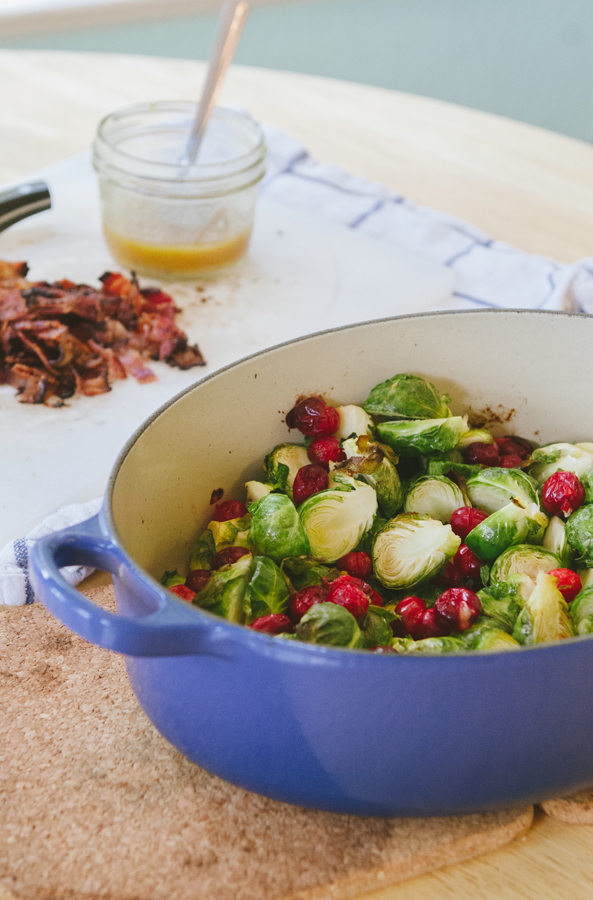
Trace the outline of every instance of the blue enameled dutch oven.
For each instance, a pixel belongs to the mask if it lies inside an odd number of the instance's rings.
[[[164,569],[186,569],[192,541],[209,520],[211,491],[223,486],[226,497],[244,497],[243,482],[260,476],[263,453],[288,437],[282,417],[299,395],[322,392],[331,403],[363,402],[373,385],[401,371],[422,374],[454,398],[453,412],[487,409],[510,421],[500,428],[539,442],[593,440],[593,320],[584,316],[526,311],[474,311],[403,317],[333,330],[279,346],[230,366],[176,397],[145,423],[124,448],[114,468],[102,511],[95,519],[40,540],[32,552],[32,577],[38,597],[61,621],[88,640],[126,656],[129,677],[140,704],[160,732],[185,755],[209,771],[243,787],[279,800],[343,813],[407,816],[459,814],[543,800],[593,784],[593,640],[586,637],[510,652],[414,658],[335,649],[279,640],[224,621],[181,601],[158,584]],[[63,581],[58,568],[79,562],[112,572],[119,614],[103,611]]]

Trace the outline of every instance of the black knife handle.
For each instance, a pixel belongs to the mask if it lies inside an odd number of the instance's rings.
[[[18,221],[34,214],[51,208],[51,198],[49,188],[45,182],[37,182],[19,185],[0,192],[0,232],[6,229]]]

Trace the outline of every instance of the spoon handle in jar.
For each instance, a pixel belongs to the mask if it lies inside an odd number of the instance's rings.
[[[224,77],[233,57],[248,14],[248,0],[228,0],[222,6],[218,22],[218,29],[214,47],[209,64],[206,81],[187,147],[187,166],[194,164],[211,113],[214,106]]]

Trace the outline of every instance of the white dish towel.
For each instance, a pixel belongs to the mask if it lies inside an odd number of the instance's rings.
[[[312,159],[302,145],[272,126],[264,126],[268,148],[268,170],[261,187],[268,195],[284,203],[384,241],[396,243],[422,253],[455,270],[457,288],[451,308],[520,308],[550,310],[568,310],[593,313],[593,258],[570,265],[527,253],[492,239],[471,224],[442,212],[421,207],[385,187],[354,176],[339,168],[322,164]],[[34,541],[49,533],[83,521],[96,513],[102,504],[100,498],[87,503],[68,506],[51,515],[25,536],[6,545],[0,553],[0,605],[16,606],[33,603],[34,597],[27,573],[29,550]],[[64,572],[70,584],[76,585],[90,573],[83,567],[71,567]]]

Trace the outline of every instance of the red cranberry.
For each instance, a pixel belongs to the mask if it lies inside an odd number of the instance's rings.
[[[482,610],[480,599],[473,591],[459,587],[449,589],[438,598],[434,607],[436,619],[440,626],[442,633],[461,632],[465,631],[476,621]]]
[[[311,462],[322,467],[327,471],[329,470],[329,462],[341,462],[346,460],[346,454],[340,446],[338,438],[331,436],[317,438],[312,442],[307,451],[308,456]]]
[[[327,584],[320,584],[306,587],[292,595],[289,604],[289,614],[294,623],[298,623],[308,610],[317,603],[326,602],[330,586]]]
[[[427,611],[424,601],[417,597],[413,596],[409,596],[400,601],[397,605],[396,611],[402,618],[406,633],[410,634],[413,638],[418,639],[423,635],[423,620],[424,616]]]
[[[245,516],[247,512],[246,506],[240,501],[230,499],[219,503],[218,503],[215,508],[212,519],[215,521],[222,522],[227,521]]]
[[[327,472],[321,466],[315,465],[308,465],[300,468],[297,473],[293,485],[293,497],[295,505],[298,506],[308,498],[314,494],[327,489],[329,484]]]
[[[195,596],[196,596],[196,592],[192,590],[185,585],[174,585],[168,589],[175,594],[183,600],[187,602],[192,602]]]
[[[442,636],[443,632],[436,618],[435,608],[427,609],[422,618],[420,628],[422,632],[421,638],[437,637]]]
[[[578,574],[571,570],[564,568],[551,570],[548,574],[554,577],[557,583],[558,589],[567,603],[571,603],[582,589],[582,581]]]
[[[515,454],[508,454],[500,457],[499,466],[507,468],[521,468],[522,459],[519,455]]]
[[[201,569],[196,569],[189,572],[185,582],[186,587],[197,593],[202,590],[202,589],[209,580],[211,573],[209,570]]]
[[[465,578],[480,579],[480,572],[482,565],[481,561],[471,550],[466,544],[462,543],[459,547],[453,559],[453,563],[457,571]]]
[[[500,456],[513,455],[518,455],[522,461],[531,455],[532,450],[532,446],[527,440],[514,437],[507,437],[495,438]]]
[[[579,479],[573,473],[560,471],[551,475],[546,481],[542,490],[542,504],[546,512],[552,516],[568,516],[582,505],[585,499],[585,491]]]
[[[371,604],[378,606],[383,606],[383,598],[365,581],[352,575],[349,580],[362,590],[369,598]]]
[[[452,587],[461,586],[463,578],[462,574],[455,565],[453,560],[449,560],[447,563],[444,571],[434,579],[435,584],[445,587]]]
[[[339,427],[340,419],[338,411],[333,407],[326,406],[320,398],[310,397],[300,401],[289,412],[286,417],[286,423],[289,429],[297,428],[304,436],[319,437],[334,434]]]
[[[234,563],[243,556],[249,554],[250,551],[244,547],[235,547],[231,546],[221,550],[214,555],[210,563],[211,567],[211,570],[217,570],[226,565],[229,565]]]
[[[388,646],[383,645],[379,645],[374,648],[372,652],[379,654],[385,654],[396,653],[395,648]]]
[[[455,534],[464,540],[467,536],[477,525],[488,517],[488,514],[476,508],[466,506],[459,508],[453,512],[450,521],[451,528]]]
[[[372,572],[372,561],[369,555],[363,551],[349,553],[337,561],[336,567],[347,572],[351,576],[365,580]]]
[[[327,601],[343,606],[346,609],[358,620],[362,618],[367,612],[370,604],[370,601],[368,596],[360,585],[356,583],[359,579],[354,579],[347,575],[337,577],[332,583],[327,597]]]
[[[474,464],[479,464],[491,467],[499,465],[499,453],[496,443],[486,443],[477,441],[471,444],[465,449],[464,457],[467,463]]]
[[[259,618],[252,623],[250,627],[254,630],[274,635],[285,633],[290,633],[294,630],[292,623],[288,616],[281,614],[270,614]]]

